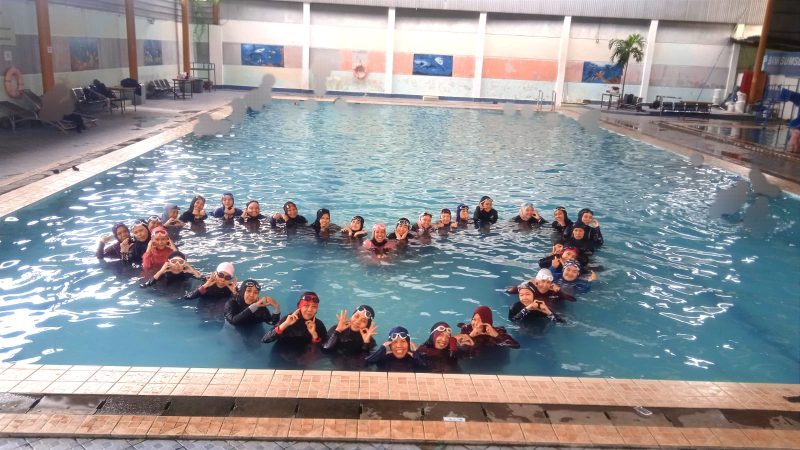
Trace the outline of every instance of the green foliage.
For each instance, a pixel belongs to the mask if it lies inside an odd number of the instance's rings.
[[[623,67],[623,79],[620,99],[624,98],[625,83],[627,72],[627,66],[632,57],[638,64],[644,59],[644,52],[646,45],[646,39],[641,35],[636,33],[630,35],[624,39],[610,39],[608,45],[609,49],[612,50],[611,58],[611,62]]]
[[[644,50],[646,46],[646,40],[642,35],[635,33],[624,39],[610,39],[608,46],[612,50],[611,62],[621,66],[626,67],[632,56],[637,63],[641,62],[644,56]]]

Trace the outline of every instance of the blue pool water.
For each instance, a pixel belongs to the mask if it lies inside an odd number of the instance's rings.
[[[697,168],[678,156],[609,132],[586,133],[576,121],[553,114],[508,117],[499,112],[360,105],[304,107],[277,101],[266,111],[249,116],[226,137],[180,139],[0,220],[0,360],[59,364],[109,364],[153,366],[335,368],[337,364],[326,358],[286,362],[259,341],[265,329],[238,330],[223,322],[221,304],[179,300],[182,289],[139,289],[138,272],[95,260],[95,242],[117,221],[149,216],[173,200],[185,208],[194,193],[204,194],[215,207],[220,193],[231,189],[241,207],[248,198],[260,199],[264,213],[274,211],[290,198],[310,220],[321,206],[332,209],[334,223],[343,224],[355,214],[393,225],[397,218],[477,201],[485,193],[493,196],[502,220],[488,232],[468,230],[433,239],[429,245],[412,247],[405,255],[380,263],[362,257],[348,244],[318,241],[304,233],[289,235],[265,227],[253,234],[238,227],[226,230],[210,219],[205,230],[183,230],[179,245],[195,266],[207,273],[223,260],[234,261],[238,278],[255,277],[289,311],[302,290],[316,290],[322,298],[319,317],[330,327],[337,311],[369,302],[376,310],[380,338],[396,323],[408,327],[417,343],[423,341],[432,322],[466,322],[477,305],[486,303],[523,346],[501,361],[464,360],[463,371],[517,374],[800,382],[800,310],[796,269],[800,265],[799,200],[784,195],[768,202],[779,227],[765,236],[753,237],[733,219],[720,221],[707,218],[717,191],[741,180],[727,172],[707,167]],[[502,290],[536,273],[536,261],[547,253],[553,239],[549,228],[523,233],[507,223],[523,201],[532,201],[549,219],[555,206],[564,204],[573,217],[582,206],[593,207],[607,242],[593,260],[600,278],[591,292],[563,309],[569,323],[522,330],[505,319],[514,300]]]

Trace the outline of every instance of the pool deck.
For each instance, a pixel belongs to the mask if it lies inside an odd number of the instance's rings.
[[[376,442],[426,444],[495,445],[620,447],[767,448],[800,448],[800,385],[523,376],[317,371],[4,364],[0,370],[0,436],[150,439],[187,439],[263,440],[285,442]],[[636,405],[646,407],[652,414],[644,418],[633,410]]]
[[[0,363],[0,438],[0,447],[157,448],[374,448],[366,443],[380,442],[387,448],[425,448],[447,444],[468,445],[473,448],[512,446],[642,448],[800,448],[800,384],[777,384],[516,376],[183,368],[33,365]],[[50,128],[36,127],[0,132],[0,218],[191,132],[195,118],[205,110],[224,117],[228,102],[244,94],[238,90],[196,95],[192,101],[152,100],[125,115],[101,116],[98,126],[80,134],[62,134]],[[559,111],[569,117],[598,114],[598,125],[686,156],[701,152],[706,162],[746,177],[754,160],[767,169],[795,163],[791,156],[742,149],[732,144],[704,139],[662,124],[665,119],[597,113],[583,106],[566,106]],[[417,101],[355,97],[346,102],[492,109],[501,110],[503,105]],[[768,175],[769,180],[787,192],[800,193],[799,182]],[[653,413],[646,418],[633,411],[634,406],[644,406]],[[278,95],[274,98],[301,101],[302,97]]]

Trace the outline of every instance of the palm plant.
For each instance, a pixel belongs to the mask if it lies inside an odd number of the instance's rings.
[[[631,57],[639,64],[644,56],[644,50],[646,46],[646,39],[641,35],[637,33],[629,35],[626,39],[610,39],[608,46],[612,51],[611,62],[623,67],[623,78],[620,99],[624,99],[625,83],[628,64]]]

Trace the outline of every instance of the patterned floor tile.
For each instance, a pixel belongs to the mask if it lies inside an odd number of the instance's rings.
[[[29,446],[26,440],[22,438],[2,438],[0,441],[0,450],[13,450],[19,448],[29,447]]]
[[[92,440],[80,441],[79,442],[85,450],[130,450],[135,448],[129,442],[123,439],[90,439]]]
[[[69,438],[46,438],[33,441],[29,441],[34,450],[61,450],[82,449],[82,447],[75,439]]]
[[[175,440],[169,440],[149,439],[137,443],[133,445],[136,450],[180,450],[184,448],[180,443]]]

